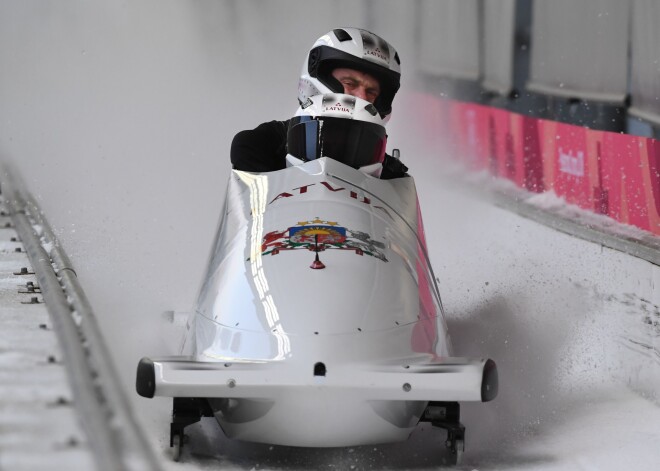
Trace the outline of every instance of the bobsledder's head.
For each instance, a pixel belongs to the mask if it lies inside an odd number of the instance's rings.
[[[380,163],[384,160],[387,136],[385,129],[385,121],[378,112],[375,105],[366,100],[351,95],[330,93],[306,98],[290,122],[287,137],[287,152],[298,159],[309,161],[322,157],[329,157],[357,169],[370,165]]]
[[[308,98],[318,95],[330,93],[345,93],[370,101],[384,120],[388,120],[392,110],[392,101],[400,86],[400,62],[398,54],[394,48],[382,38],[366,30],[355,28],[337,28],[320,37],[311,48],[303,64],[298,89],[298,99],[301,106]]]

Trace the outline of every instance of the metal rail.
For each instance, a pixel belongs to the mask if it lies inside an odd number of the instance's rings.
[[[72,264],[33,197],[26,190],[16,171],[2,163],[0,178],[2,184],[0,188],[16,230],[23,244],[38,281],[61,348],[68,377],[74,397],[74,403],[99,471],[156,471],[160,469],[159,461],[137,422],[125,395],[90,304],[78,281]]]

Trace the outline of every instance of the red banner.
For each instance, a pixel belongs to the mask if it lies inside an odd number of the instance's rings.
[[[508,179],[520,187],[538,193],[551,190],[571,204],[660,235],[660,142],[653,139],[617,133],[591,130],[583,127],[534,118],[495,108],[419,94],[408,97],[408,101],[417,111],[426,110],[424,121],[427,128],[424,135],[435,140],[441,134],[437,130],[446,130],[445,147],[473,170],[486,170],[495,176]]]

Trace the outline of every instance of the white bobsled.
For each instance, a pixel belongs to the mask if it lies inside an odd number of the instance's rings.
[[[295,166],[262,175],[232,170],[223,215],[198,301],[189,321],[187,337],[180,357],[141,359],[137,374],[137,392],[144,397],[164,396],[175,398],[170,444],[182,444],[184,427],[206,416],[214,416],[228,438],[281,445],[315,447],[353,446],[406,440],[420,420],[448,429],[448,445],[456,458],[462,453],[464,429],[458,418],[459,401],[489,401],[497,395],[497,372],[493,360],[453,357],[439,292],[430,266],[413,177],[381,180],[326,157],[306,163],[287,157]]]

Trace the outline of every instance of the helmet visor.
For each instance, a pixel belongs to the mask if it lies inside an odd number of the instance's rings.
[[[386,135],[384,127],[374,123],[341,118],[300,116],[291,119],[287,139],[288,153],[298,158],[309,161],[322,157],[329,157],[355,168],[382,162],[384,159],[386,143]]]

